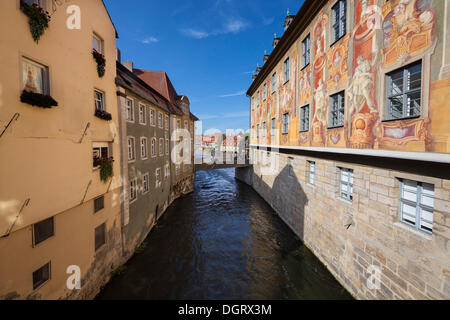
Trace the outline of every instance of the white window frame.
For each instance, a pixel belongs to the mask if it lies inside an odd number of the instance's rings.
[[[105,50],[104,49],[104,41],[98,34],[94,33],[93,34],[93,49],[96,49],[96,51],[102,54],[104,54]],[[100,48],[95,48],[95,42],[97,42],[100,46]]]
[[[145,104],[139,103],[139,123],[142,125],[146,125],[147,123],[147,108]]]
[[[156,126],[156,110],[154,108],[150,108],[150,125],[154,127]]]
[[[95,110],[101,110],[106,111],[106,97],[105,92],[102,91],[98,89],[94,89],[94,102]],[[97,94],[100,94],[102,98],[100,100],[97,98]],[[98,101],[100,104],[100,109],[98,106]]]
[[[158,113],[158,126],[159,128],[163,128],[163,120],[162,116],[163,116],[161,112],[159,110]]]
[[[353,195],[354,175],[354,171],[353,169],[345,168],[339,168],[339,197],[347,201],[352,202],[353,200]]]
[[[125,113],[126,121],[130,122],[134,122],[134,100],[129,98],[125,98]]]
[[[157,155],[157,140],[154,136],[151,141],[151,155],[152,157],[156,157]]]
[[[149,177],[150,177],[148,172],[144,174],[143,173],[142,180],[142,193],[143,195],[148,193],[150,189],[150,181]]]
[[[342,91],[330,96],[329,119],[329,128],[336,128],[344,126],[345,116],[345,93],[346,92]]]
[[[435,187],[434,185],[401,178],[400,183],[399,219],[401,223],[406,225],[419,231],[428,234],[433,234],[434,214],[434,209]],[[405,206],[414,208],[415,212],[414,218],[411,214],[405,214],[404,210]],[[428,212],[431,216],[431,220],[423,218],[423,212]],[[431,228],[423,226],[423,223],[431,224]],[[415,220],[406,219],[405,215]],[[428,199],[428,203],[424,203],[424,199]],[[404,195],[409,193],[409,198]],[[411,199],[415,196],[415,200]]]
[[[169,118],[166,114],[165,119],[165,130],[169,130]]]
[[[140,150],[141,160],[144,160],[148,159],[148,141],[147,137],[141,137],[140,140]]]
[[[127,146],[128,162],[132,162],[136,160],[135,147],[135,138],[131,136],[128,136],[127,139]],[[133,157],[131,158],[130,159],[130,154]],[[132,141],[131,145],[130,142],[130,141]]]
[[[159,141],[159,156],[163,156],[164,154],[164,138],[160,138]]]
[[[137,180],[136,178],[130,180],[129,190],[129,194],[130,204],[134,202],[138,199],[138,187]],[[134,198],[133,196],[134,194]]]
[[[307,161],[308,165],[308,183],[312,185],[315,185],[315,178],[316,166],[316,162],[312,161]]]
[[[106,148],[107,152],[107,157],[109,158],[111,155],[111,148],[109,144],[110,143],[93,143],[93,159],[94,157],[95,152],[96,154],[96,149],[98,149],[98,153],[100,157],[98,158],[101,158],[102,150]],[[99,166],[97,166],[93,168],[94,170],[99,168]]]

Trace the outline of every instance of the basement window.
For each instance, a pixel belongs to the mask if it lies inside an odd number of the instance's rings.
[[[100,197],[95,199],[94,202],[94,213],[95,213],[103,209],[104,209],[104,196],[102,196]]]
[[[400,207],[399,217],[400,221],[420,231],[431,234],[433,229],[434,194],[434,185],[403,179],[405,180],[401,180]]]
[[[50,280],[50,262],[33,272],[32,276],[33,280],[33,290],[35,290],[43,286],[46,282]]]
[[[102,246],[106,244],[106,224],[104,223],[96,228],[95,229],[95,251],[99,250]]]
[[[340,197],[346,200],[351,201],[353,200],[353,189],[354,173],[352,169],[340,168]]]
[[[33,240],[34,246],[35,246],[54,236],[54,219],[52,216],[51,218],[44,220],[33,225]]]
[[[308,161],[308,182],[312,185],[316,184],[315,183],[315,179],[316,163],[312,161]]]

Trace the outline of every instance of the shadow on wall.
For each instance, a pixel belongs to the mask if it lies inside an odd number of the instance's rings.
[[[293,167],[289,163],[274,177],[272,187],[263,179],[263,174],[255,172],[252,178],[246,182],[251,185],[253,184],[255,190],[263,197],[288,225],[300,238],[303,242],[304,236],[304,230],[305,208],[308,203],[308,198],[299,181]],[[270,177],[264,176],[265,179],[270,181]],[[252,170],[249,168],[248,173],[251,174]]]

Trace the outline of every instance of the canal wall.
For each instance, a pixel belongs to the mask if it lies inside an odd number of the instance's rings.
[[[403,171],[405,164],[377,160],[364,162],[363,157],[356,161],[343,155],[336,155],[326,159],[303,154],[289,154],[257,150],[255,154],[256,164],[249,168],[236,168],[236,178],[250,185],[267,201],[280,217],[300,238],[323,263],[342,285],[357,299],[450,299],[450,180],[439,178],[443,170],[436,165],[433,172],[431,166],[416,165],[409,168],[414,174]],[[433,234],[429,235],[415,230],[399,222],[398,218],[400,185],[399,179],[408,179],[434,184],[435,188]],[[354,193],[352,202],[339,198],[339,168],[354,169]],[[267,174],[262,169],[260,160],[269,155],[279,164],[275,174]],[[309,182],[308,161],[314,161],[316,166],[314,185]],[[371,279],[379,279],[379,286],[376,282],[370,282]],[[371,277],[371,272],[377,274],[377,278]]]

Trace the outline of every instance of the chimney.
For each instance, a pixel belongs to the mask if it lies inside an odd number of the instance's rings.
[[[117,47],[116,52],[116,59],[120,64],[121,62],[121,53],[119,49]]]
[[[284,31],[286,31],[289,27],[295,18],[295,15],[291,15],[289,10],[288,8],[287,13],[284,24]]]
[[[273,46],[274,49],[278,44],[280,40],[279,36],[278,38],[275,32],[274,37],[274,39],[272,44]]]
[[[126,60],[123,64],[126,68],[132,72],[133,72],[133,62],[127,61]]]

